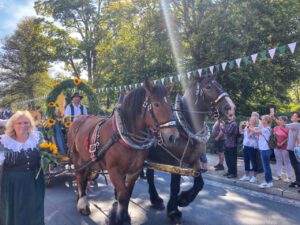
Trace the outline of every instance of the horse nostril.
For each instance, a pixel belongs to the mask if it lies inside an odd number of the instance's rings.
[[[175,138],[174,135],[170,135],[169,138],[169,140],[167,140],[171,143],[174,143],[175,142]]]

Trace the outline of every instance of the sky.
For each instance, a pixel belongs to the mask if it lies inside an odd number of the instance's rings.
[[[34,8],[33,8],[35,0],[0,0],[0,39],[2,40],[5,36],[10,35],[15,31],[17,25],[22,19],[23,18],[27,16],[36,16],[36,14]]]

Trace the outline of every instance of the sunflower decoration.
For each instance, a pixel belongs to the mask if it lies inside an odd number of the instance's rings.
[[[80,78],[76,77],[74,79],[74,84],[77,86],[81,84],[82,82],[82,80]]]
[[[49,102],[48,105],[48,107],[57,107],[59,105],[57,103],[53,102]]]
[[[55,144],[50,142],[44,142],[39,145],[40,151],[40,157],[41,155],[40,163],[40,167],[37,173],[36,178],[37,179],[42,169],[46,174],[49,170],[51,165],[58,165],[58,157],[57,152],[58,152],[57,148]]]
[[[49,127],[47,126],[52,127],[56,124],[56,120],[52,119],[47,119],[44,124],[44,127]]]
[[[52,86],[54,88],[58,87],[60,84],[59,82],[55,82]]]
[[[64,123],[64,125],[67,129],[68,128],[71,126],[72,122],[68,121]]]

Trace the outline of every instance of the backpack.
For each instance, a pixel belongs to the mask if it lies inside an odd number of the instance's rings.
[[[270,129],[271,134],[268,142],[270,149],[273,149],[277,147],[277,137],[273,130],[274,129]]]

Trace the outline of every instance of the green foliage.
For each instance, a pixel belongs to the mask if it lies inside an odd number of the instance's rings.
[[[25,18],[18,26],[15,32],[10,36],[6,38],[3,47],[0,57],[0,66],[1,70],[0,75],[0,81],[5,84],[1,90],[0,95],[6,98],[4,102],[9,103],[22,99],[31,99],[35,97],[35,88],[44,83],[48,78],[43,74],[48,68],[49,62],[52,58],[52,53],[51,40],[44,33],[44,28],[40,19],[32,18]],[[30,107],[30,108],[34,108],[33,101]]]

